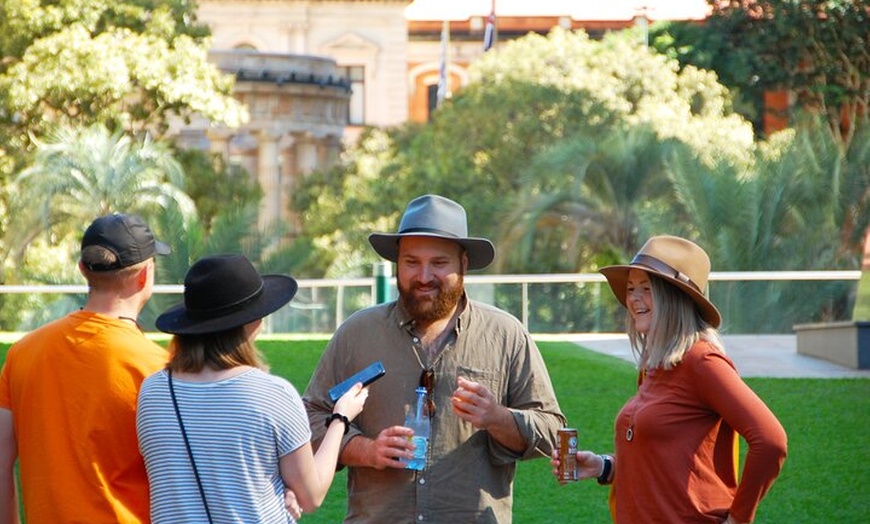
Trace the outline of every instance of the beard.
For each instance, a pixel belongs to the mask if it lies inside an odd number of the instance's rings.
[[[452,285],[441,284],[440,280],[425,286],[415,282],[406,288],[397,278],[400,305],[408,312],[412,319],[423,322],[431,322],[443,319],[450,315],[463,296],[464,290],[464,279],[461,273],[456,283]],[[415,294],[415,290],[433,287],[438,287],[438,291],[433,298],[429,296],[419,298]]]

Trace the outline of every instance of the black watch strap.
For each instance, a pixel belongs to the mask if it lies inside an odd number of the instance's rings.
[[[597,478],[598,484],[602,485],[611,484],[611,474],[613,470],[613,458],[609,455],[600,455],[603,461],[603,466],[601,474]]]

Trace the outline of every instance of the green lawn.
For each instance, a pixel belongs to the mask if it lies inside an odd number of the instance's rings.
[[[870,453],[870,379],[771,379],[753,378],[746,380],[779,417],[789,434],[789,456],[781,475],[762,504],[755,522],[759,524],[808,523],[854,523],[866,521],[870,505]],[[540,346],[549,368],[560,403],[571,425],[578,428],[582,447],[602,452],[611,450],[611,426],[617,411],[634,390],[635,374],[632,366],[620,360],[581,349],[567,342],[541,342]],[[514,521],[520,524],[576,522],[593,523],[610,523],[606,505],[607,490],[590,481],[560,487],[551,475],[548,460],[536,460],[520,464],[515,485]],[[258,344],[271,364],[273,372],[289,379],[300,391],[304,390],[326,340],[261,340]],[[304,516],[303,523],[310,524],[340,522],[344,512],[345,476],[339,473],[326,501],[317,513]],[[0,357],[5,357],[6,345],[0,343]]]

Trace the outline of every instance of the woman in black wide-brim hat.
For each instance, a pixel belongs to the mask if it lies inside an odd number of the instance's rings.
[[[577,478],[596,478],[600,484],[612,484],[611,510],[615,524],[632,524],[640,522],[720,523],[739,524],[751,522],[761,501],[778,476],[786,456],[787,437],[778,419],[742,379],[726,354],[718,330],[722,316],[706,294],[711,265],[709,257],[697,244],[679,237],[664,235],[650,238],[629,264],[610,266],[600,269],[618,300],[627,310],[627,332],[640,369],[637,394],[626,402],[615,419],[614,455],[600,455],[587,451],[576,452]],[[737,434],[747,442],[749,449],[739,478]],[[560,462],[554,455],[554,474]]]
[[[239,255],[221,255],[202,258],[191,267],[185,279],[184,302],[162,313],[156,321],[157,329],[174,335],[170,343],[171,360],[165,369],[144,380],[138,399],[137,432],[151,487],[151,515],[153,523],[192,524],[220,521],[271,523],[293,523],[302,511],[311,512],[322,503],[334,476],[341,439],[349,422],[362,411],[368,392],[358,384],[336,402],[325,439],[315,455],[312,450],[309,420],[297,390],[286,380],[268,373],[254,343],[263,318],[287,304],[297,292],[297,282],[287,275],[260,275],[246,257]]]

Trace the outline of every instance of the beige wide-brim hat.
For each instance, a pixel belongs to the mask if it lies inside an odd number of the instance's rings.
[[[711,268],[710,259],[704,250],[689,240],[674,236],[663,235],[653,237],[648,240],[628,265],[617,265],[604,267],[599,270],[606,278],[614,294],[621,304],[626,307],[626,292],[629,269],[639,269],[655,275],[671,283],[686,293],[695,303],[703,319],[714,327],[718,327],[721,322],[721,314],[707,297],[709,276]]]
[[[422,236],[446,239],[459,243],[466,251],[469,269],[483,269],[493,261],[495,254],[494,246],[488,239],[468,237],[466,213],[464,208],[456,202],[438,195],[425,195],[416,198],[409,203],[401,220],[398,232],[394,234],[386,233],[371,233],[368,239],[374,250],[382,257],[395,263],[398,258],[398,240],[404,236]]]

